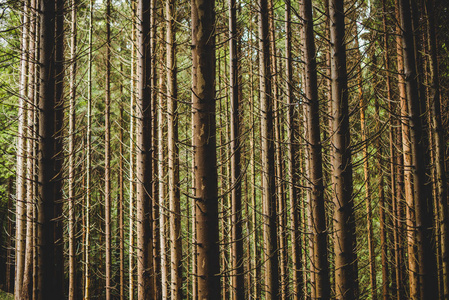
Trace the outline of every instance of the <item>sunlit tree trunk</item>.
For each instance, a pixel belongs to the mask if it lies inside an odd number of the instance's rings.
[[[179,161],[178,138],[178,121],[177,88],[176,42],[175,19],[176,2],[172,0],[166,2],[166,19],[167,25],[166,32],[167,54],[166,52],[167,62],[167,117],[168,133],[167,137],[168,155],[168,168],[170,225],[170,246],[171,260],[170,266],[171,274],[171,299],[183,299],[182,284],[182,254],[181,219],[180,194],[179,185]]]
[[[29,45],[29,0],[23,2],[22,30],[21,45],[19,95],[18,114],[17,151],[16,160],[16,218],[15,265],[15,285],[14,292],[16,300],[20,299],[21,295],[24,275],[25,263],[25,249],[26,243],[25,239],[26,221],[26,136],[26,119],[27,115],[26,110],[28,82],[28,65],[29,59],[28,55],[29,51],[28,47]]]
[[[215,108],[215,40],[214,34],[215,18],[215,1],[191,1],[192,39],[192,58],[193,62],[192,79],[192,107],[193,133],[195,190],[196,222],[195,226],[197,245],[196,249],[198,262],[196,271],[198,288],[198,299],[219,299],[221,294],[220,287],[220,277],[218,231],[218,206],[216,141]]]
[[[434,272],[436,260],[432,245],[432,237],[433,229],[432,225],[433,213],[429,208],[431,207],[431,199],[426,187],[426,169],[424,157],[425,150],[424,148],[426,135],[423,131],[420,110],[420,101],[424,101],[419,93],[417,79],[415,54],[413,40],[413,34],[411,20],[410,4],[409,0],[399,0],[399,6],[404,63],[404,68],[406,92],[408,111],[407,117],[409,118],[410,128],[410,141],[412,153],[411,167],[413,176],[414,189],[413,190],[416,225],[417,263],[419,274],[419,284],[417,295],[419,299],[436,299],[438,292],[436,275]]]

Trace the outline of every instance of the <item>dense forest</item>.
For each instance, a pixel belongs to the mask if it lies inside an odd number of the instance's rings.
[[[12,299],[121,299],[424,299],[449,299],[449,0],[76,0],[0,0],[0,289]]]

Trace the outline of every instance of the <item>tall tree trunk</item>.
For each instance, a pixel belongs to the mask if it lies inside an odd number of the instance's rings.
[[[120,105],[120,117],[119,126],[120,124],[119,139],[120,143],[119,150],[119,156],[120,154],[119,163],[119,194],[117,212],[119,220],[118,219],[119,242],[119,260],[120,258],[119,267],[119,294],[120,300],[124,300],[125,296],[124,294],[125,284],[124,282],[125,278],[125,272],[124,268],[125,264],[125,253],[124,246],[125,248],[124,221],[124,155],[125,157],[124,148],[124,135],[123,102]],[[120,86],[121,91],[123,91],[123,85]]]
[[[400,262],[400,255],[398,250],[398,246],[396,242],[398,229],[398,219],[395,214],[396,198],[396,168],[395,164],[396,154],[396,150],[394,144],[394,129],[395,125],[394,112],[391,83],[390,68],[390,60],[388,42],[389,44],[389,35],[387,29],[387,11],[386,0],[382,0],[382,19],[384,35],[384,42],[383,46],[384,56],[384,61],[386,73],[385,75],[386,83],[387,99],[389,114],[389,124],[390,128],[389,133],[390,170],[390,195],[391,217],[393,228],[391,229],[393,232],[393,247],[395,267],[392,274],[392,290],[395,286],[395,292],[398,300],[402,298],[399,287],[401,285]],[[388,279],[384,274],[382,279],[383,285],[382,289],[383,299],[386,300],[388,296],[389,285],[388,284]],[[384,261],[384,256],[387,256],[387,250],[386,245],[381,245],[382,253],[382,266],[387,265]],[[380,213],[382,219],[382,213],[385,213],[386,204],[379,208],[383,211]],[[386,236],[381,232],[382,238]],[[394,293],[390,297],[394,299]],[[380,146],[379,144],[378,151],[380,151]],[[382,157],[380,152],[378,156]]]
[[[262,188],[263,239],[265,274],[264,290],[266,299],[275,299],[279,296],[278,267],[277,242],[276,209],[276,197],[275,182],[273,128],[273,102],[271,89],[272,85],[269,42],[268,9],[267,0],[259,0],[259,26],[258,24],[259,38],[260,91],[261,113],[261,126]]]
[[[332,151],[332,180],[334,193],[334,233],[335,269],[335,291],[337,299],[353,299],[358,297],[357,270],[355,247],[356,243],[354,209],[353,199],[352,170],[349,123],[348,96],[345,39],[345,17],[343,0],[329,0],[330,22],[331,62],[332,97],[332,139],[331,143]]]
[[[35,131],[37,127],[34,126],[35,120],[34,116],[35,110],[35,92],[36,86],[34,86],[36,73],[35,54],[35,42],[36,38],[35,25],[37,21],[35,13],[36,5],[34,0],[30,2],[29,29],[30,34],[28,48],[29,54],[28,78],[27,105],[26,113],[27,111],[26,158],[26,230],[25,253],[25,257],[24,274],[22,290],[22,299],[30,299],[32,295],[33,277],[33,259],[34,239],[33,230],[36,223],[33,217],[33,210],[35,203],[35,189],[34,174],[36,162],[34,156],[35,144]]]
[[[215,22],[215,1],[198,0],[200,1],[191,1],[192,37],[192,57],[193,61],[192,80],[193,137],[194,157],[196,224],[197,257],[199,262],[197,266],[198,299],[219,299],[221,294],[220,287],[220,277],[218,231],[218,201],[216,143],[215,104],[215,40],[214,36]]]
[[[84,295],[84,300],[90,300],[90,236],[91,235],[90,228],[91,226],[90,221],[91,199],[92,192],[91,189],[91,142],[92,120],[92,53],[93,51],[92,46],[93,24],[93,0],[90,0],[89,5],[89,34],[88,41],[89,45],[88,54],[88,83],[87,116],[86,149],[86,184],[85,207],[85,254]]]
[[[136,124],[137,134],[136,138],[137,156],[136,168],[137,172],[136,180],[137,184],[136,206],[137,236],[137,294],[139,300],[147,299],[151,299],[154,295],[153,244],[151,240],[152,232],[152,208],[150,196],[152,195],[152,158],[151,143],[152,139],[151,120],[151,91],[150,87],[151,83],[150,44],[150,6],[147,0],[139,0],[137,4],[137,75]]]
[[[69,234],[68,245],[69,259],[68,263],[69,269],[69,281],[68,300],[75,300],[77,296],[76,279],[76,251],[75,224],[76,220],[75,215],[75,166],[75,130],[76,112],[75,107],[76,95],[76,91],[77,51],[77,0],[71,0],[71,44],[70,59],[71,63],[70,70],[70,91],[69,114],[69,148],[68,159],[69,163],[68,188],[68,228]]]
[[[397,30],[397,36],[396,40],[397,48],[397,59],[398,81],[399,94],[401,111],[402,144],[403,162],[404,166],[403,170],[404,174],[404,184],[406,208],[406,219],[407,237],[408,259],[409,291],[411,299],[416,299],[418,296],[418,272],[416,262],[415,226],[414,207],[413,190],[412,171],[411,167],[412,163],[412,157],[410,139],[410,126],[408,117],[408,105],[406,95],[404,73],[404,62],[402,50],[401,29],[398,23]],[[397,5],[396,15],[399,20],[399,9]],[[396,0],[397,4],[398,6],[398,0]]]
[[[231,299],[244,299],[245,285],[244,277],[243,244],[243,238],[242,229],[243,225],[242,214],[242,190],[241,159],[241,147],[240,128],[242,111],[240,97],[239,74],[239,60],[238,43],[240,38],[237,30],[237,12],[238,6],[235,0],[229,0],[229,27],[230,73],[231,107],[231,130],[230,145],[232,153],[230,158],[231,162],[231,183],[231,228],[232,232],[231,245],[232,245],[231,252],[232,269],[231,276]]]
[[[292,272],[293,300],[299,300],[303,294],[303,277],[301,256],[300,221],[300,212],[298,192],[299,178],[298,174],[299,168],[297,137],[298,133],[297,122],[298,115],[293,91],[293,76],[292,41],[291,18],[291,2],[286,0],[285,7],[285,26],[286,38],[285,42],[286,60],[286,93],[288,109],[287,119],[288,129],[288,166],[289,186],[291,229],[291,246],[292,262],[293,268]]]
[[[447,198],[447,180],[445,166],[446,143],[444,138],[441,115],[439,76],[437,53],[437,48],[434,19],[436,15],[433,10],[436,1],[425,1],[426,14],[427,16],[428,39],[430,54],[430,83],[431,92],[430,96],[432,121],[432,130],[434,141],[436,181],[437,188],[436,193],[437,202],[439,207],[440,214],[439,218],[441,223],[441,249],[442,253],[443,283],[443,299],[449,299],[449,236],[449,216]]]
[[[399,4],[401,27],[401,32],[403,51],[405,80],[408,109],[408,116],[410,124],[410,142],[412,150],[412,163],[415,205],[417,257],[417,262],[419,270],[419,299],[436,299],[438,289],[436,285],[437,281],[434,272],[436,269],[436,260],[432,245],[432,237],[433,229],[432,224],[433,216],[433,212],[428,209],[431,207],[430,200],[430,196],[425,186],[426,182],[426,170],[425,161],[423,156],[425,151],[423,144],[426,137],[422,127],[422,122],[420,112],[420,101],[423,101],[419,95],[416,68],[416,64],[413,40],[413,33],[411,19],[410,4],[409,0],[399,0]]]
[[[134,262],[134,227],[135,214],[134,209],[135,201],[134,199],[135,195],[134,191],[135,187],[135,170],[134,166],[135,160],[135,146],[136,142],[135,137],[135,121],[136,117],[135,100],[135,58],[136,52],[135,48],[136,34],[136,4],[135,0],[131,0],[132,23],[131,36],[131,49],[130,96],[130,113],[129,144],[129,238],[128,261],[129,259],[128,271],[129,281],[128,279],[129,297],[130,300],[134,300],[134,271],[135,267]]]
[[[305,82],[305,102],[307,114],[305,117],[308,134],[308,141],[307,139],[309,162],[309,183],[311,190],[311,214],[312,224],[313,254],[312,263],[316,272],[315,275],[315,286],[316,298],[321,299],[326,299],[330,298],[329,264],[327,259],[327,230],[324,201],[324,189],[322,165],[322,153],[320,133],[319,104],[316,56],[313,27],[313,23],[312,4],[311,0],[303,0],[303,49],[305,65],[304,64]]]
[[[55,23],[56,14],[62,14],[60,5],[55,13],[55,2],[51,1],[41,0],[40,14],[41,18],[41,26],[40,55],[39,62],[40,66],[39,95],[39,117],[38,162],[37,227],[37,262],[38,270],[37,279],[38,299],[61,299],[63,295],[62,290],[63,286],[57,284],[60,278],[55,278],[62,275],[57,273],[61,262],[57,261],[63,253],[56,253],[59,249],[57,229],[59,217],[56,202],[59,192],[55,189],[60,185],[56,182],[59,170],[55,170],[55,166],[60,164],[56,161],[57,153],[55,153],[57,138],[58,117],[56,111],[58,103],[55,94],[55,85],[56,81],[55,66],[55,46],[55,25],[59,26],[59,22]],[[56,43],[57,48],[60,43]]]
[[[27,81],[29,56],[28,58],[29,34],[29,0],[23,2],[22,32],[21,43],[21,56],[20,71],[19,94],[18,121],[17,156],[16,157],[16,220],[15,265],[15,299],[18,300],[21,296],[25,267],[25,251],[26,243],[25,239],[26,221],[26,136],[26,119],[27,115],[26,110],[28,81]]]
[[[171,251],[171,299],[183,299],[182,286],[182,254],[181,219],[180,194],[179,185],[179,161],[178,138],[178,116],[177,93],[177,76],[176,53],[176,42],[175,17],[176,1],[172,0],[166,0],[166,11],[167,29],[166,33],[167,53],[166,55],[167,59],[167,114],[168,134],[167,138],[168,142],[168,170],[169,192],[170,229]]]
[[[106,283],[105,281],[106,300],[111,300],[112,277],[112,260],[111,253],[112,255],[111,242],[111,203],[110,160],[110,104],[111,90],[110,92],[111,70],[111,29],[110,25],[111,19],[111,0],[106,0],[106,62],[105,95],[105,143],[104,147],[105,155],[105,164],[104,168],[105,172],[105,200],[104,204],[105,214],[105,274]]]

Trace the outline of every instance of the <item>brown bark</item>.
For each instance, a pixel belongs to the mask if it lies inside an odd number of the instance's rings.
[[[432,229],[433,211],[429,210],[431,206],[430,201],[430,196],[426,188],[426,169],[424,157],[424,152],[425,132],[423,132],[422,123],[420,112],[420,102],[423,96],[419,94],[416,69],[415,48],[413,42],[413,35],[411,19],[410,2],[407,0],[399,0],[399,4],[402,44],[403,49],[405,81],[408,110],[408,116],[410,124],[410,142],[412,150],[412,157],[411,166],[413,173],[413,179],[414,187],[413,194],[415,201],[416,236],[417,252],[417,263],[419,274],[419,287],[417,296],[421,299],[436,299],[438,291],[436,274],[434,274],[436,260],[432,245]]]
[[[193,62],[192,79],[192,107],[195,185],[195,202],[196,210],[195,220],[198,262],[197,269],[198,299],[219,299],[221,294],[220,289],[220,277],[218,231],[218,205],[216,143],[215,108],[215,40],[214,36],[215,16],[215,1],[208,1],[200,0],[191,2],[192,36],[192,58]]]
[[[324,201],[324,189],[322,163],[322,151],[320,133],[320,125],[317,72],[316,56],[313,27],[313,22],[312,5],[311,0],[303,0],[303,43],[305,83],[305,102],[307,115],[305,116],[307,129],[309,162],[308,180],[310,189],[311,212],[310,216],[312,225],[313,253],[312,263],[315,270],[315,297],[318,299],[326,299],[330,298],[330,291],[329,268],[327,246],[327,230]]]
[[[136,34],[136,0],[131,0],[132,25],[131,34],[131,44],[130,89],[130,117],[129,140],[129,240],[128,259],[129,263],[128,268],[128,285],[129,299],[134,300],[134,271],[135,267],[134,260],[134,226],[135,213],[134,209],[135,201],[135,166],[134,168],[135,160],[135,142],[136,144],[135,135],[136,132],[135,127],[136,114],[135,103],[135,82],[136,84],[135,75],[135,60],[136,52],[135,48]]]
[[[330,22],[331,62],[332,97],[332,138],[331,142],[332,152],[332,179],[334,194],[334,240],[335,262],[335,291],[337,299],[356,299],[358,294],[357,281],[357,269],[355,247],[355,229],[352,177],[352,169],[350,141],[346,61],[344,0],[329,0]]]
[[[75,300],[77,295],[76,280],[76,253],[75,222],[76,222],[75,215],[75,163],[75,123],[76,113],[75,109],[76,93],[76,82],[77,60],[76,54],[77,48],[77,5],[76,0],[71,0],[71,47],[70,58],[71,62],[70,71],[70,91],[69,114],[69,149],[68,158],[69,162],[68,187],[68,229],[69,233],[68,246],[69,257],[68,261],[69,269],[69,281],[68,300]]]
[[[106,0],[106,60],[105,97],[105,143],[104,147],[105,155],[105,164],[104,168],[105,172],[105,200],[104,204],[105,214],[105,282],[106,300],[110,300],[111,298],[112,276],[111,237],[111,188],[110,175],[111,171],[110,164],[111,157],[110,150],[110,101],[111,93],[110,89],[111,73],[111,29],[110,25],[111,19],[111,0]]]
[[[168,142],[168,177],[169,185],[170,237],[171,243],[170,256],[171,262],[170,266],[171,274],[171,299],[183,299],[182,286],[182,252],[180,195],[179,182],[179,161],[178,138],[178,120],[177,89],[176,41],[175,16],[176,1],[172,0],[166,1],[166,18],[167,24],[166,33],[167,51],[166,55],[167,59],[167,114],[168,134],[167,138]]]
[[[231,299],[244,299],[245,286],[243,262],[243,238],[242,229],[243,225],[242,214],[242,209],[241,154],[241,132],[240,128],[242,111],[240,96],[239,67],[238,59],[239,59],[238,45],[240,37],[238,34],[237,23],[237,11],[238,7],[235,0],[229,0],[229,33],[230,79],[231,100],[230,145],[232,153],[230,158],[231,162],[231,214],[231,259],[232,263],[231,280]]]
[[[22,32],[21,43],[21,56],[20,71],[19,94],[18,121],[17,156],[16,157],[16,218],[15,265],[15,281],[14,294],[16,300],[20,299],[22,289],[25,267],[25,255],[26,239],[25,235],[26,225],[26,140],[26,121],[27,113],[26,113],[28,64],[29,60],[28,54],[29,38],[29,0],[23,2]]]
[[[276,196],[274,158],[274,150],[273,109],[272,84],[269,42],[268,11],[267,0],[259,0],[259,22],[258,26],[259,38],[260,92],[261,124],[261,143],[262,177],[262,210],[263,220],[262,222],[264,257],[263,256],[265,276],[263,291],[264,289],[266,299],[275,299],[279,297],[278,267],[278,248],[276,218],[277,214],[276,209]]]
[[[152,156],[151,143],[152,139],[151,118],[151,91],[150,86],[151,82],[150,45],[150,6],[148,1],[142,0],[137,1],[137,93],[136,102],[136,145],[137,151],[136,160],[136,183],[137,181],[136,194],[137,248],[137,296],[139,300],[150,299],[154,296],[153,244],[151,239],[153,222],[152,221],[152,208],[150,196],[152,195]]]
[[[293,90],[292,41],[291,18],[291,5],[290,1],[286,1],[285,6],[285,24],[286,40],[285,44],[286,54],[286,92],[288,108],[287,120],[288,128],[288,172],[290,181],[288,185],[289,189],[290,204],[291,232],[291,249],[293,269],[292,271],[293,279],[292,283],[293,289],[293,299],[298,300],[303,296],[303,277],[301,256],[300,221],[300,212],[298,192],[299,179],[298,172],[299,167],[297,139],[298,132],[297,125],[298,112],[295,106]]]
[[[444,139],[441,114],[441,109],[438,62],[437,57],[437,47],[435,31],[435,15],[434,11],[435,1],[425,1],[425,6],[427,18],[428,44],[430,55],[430,93],[432,128],[432,132],[434,140],[435,171],[436,173],[435,183],[437,187],[436,194],[437,201],[440,213],[439,219],[441,223],[441,251],[443,275],[442,281],[444,290],[439,292],[443,294],[443,299],[449,299],[449,245],[449,216],[447,200],[447,180],[445,166],[446,143]]]

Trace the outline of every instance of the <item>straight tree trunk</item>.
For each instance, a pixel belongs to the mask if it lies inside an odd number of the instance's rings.
[[[297,140],[297,112],[295,100],[293,92],[292,40],[291,19],[291,2],[286,0],[285,7],[285,25],[286,39],[285,43],[286,55],[286,93],[288,109],[287,119],[288,129],[288,161],[289,185],[291,230],[291,249],[293,270],[292,271],[292,276],[293,300],[299,300],[303,296],[303,277],[301,256],[300,221],[300,214],[298,192],[299,179],[298,172],[299,168]]]
[[[29,33],[29,0],[23,2],[22,32],[21,43],[21,56],[20,71],[19,94],[18,121],[18,130],[16,164],[16,220],[15,265],[15,277],[14,294],[16,300],[20,299],[22,290],[25,267],[25,249],[26,243],[25,239],[26,221],[26,148],[26,125],[27,89],[28,85],[27,78],[29,57],[28,59]]]
[[[110,92],[111,61],[110,63],[111,55],[111,29],[110,25],[111,19],[111,0],[106,0],[106,62],[105,95],[105,146],[105,167],[105,200],[104,204],[105,214],[105,274],[106,283],[105,281],[106,300],[111,300],[112,277],[112,260],[111,253],[112,255],[111,242],[111,204],[110,159],[110,104],[111,90]]]
[[[36,223],[33,217],[33,210],[35,202],[35,189],[34,174],[36,162],[34,156],[35,144],[35,131],[37,127],[34,126],[35,120],[34,116],[35,110],[34,106],[35,102],[35,78],[36,74],[35,53],[35,42],[36,38],[35,25],[37,20],[34,13],[36,8],[36,4],[34,0],[30,2],[29,29],[29,43],[28,47],[29,55],[28,75],[27,107],[26,111],[27,115],[26,144],[26,225],[25,256],[24,274],[22,290],[22,299],[30,299],[32,295],[33,279],[33,260],[34,238],[33,231]]]
[[[134,262],[134,225],[135,215],[134,211],[135,199],[134,201],[135,177],[134,173],[135,171],[134,165],[135,159],[134,152],[135,154],[135,120],[136,116],[135,103],[135,60],[136,22],[136,4],[135,0],[131,0],[132,23],[131,36],[131,51],[130,98],[130,121],[129,136],[130,134],[129,143],[129,241],[128,258],[129,262],[128,271],[129,278],[128,282],[129,294],[129,299],[134,300],[134,271],[135,267]]]
[[[279,295],[278,266],[278,257],[276,215],[276,199],[274,157],[273,107],[270,53],[269,44],[268,9],[267,0],[259,0],[259,22],[258,26],[259,36],[260,91],[261,113],[261,126],[262,188],[263,239],[265,274],[264,289],[266,299],[277,299]]]
[[[353,197],[352,172],[349,121],[347,76],[346,65],[344,0],[329,0],[330,22],[331,62],[332,97],[332,108],[331,112],[333,133],[331,142],[332,154],[332,182],[334,193],[334,240],[335,262],[335,291],[337,299],[354,299],[358,297],[357,270],[355,247],[356,243],[355,232],[355,223]]]
[[[436,269],[436,260],[432,242],[433,224],[432,226],[433,212],[429,210],[431,198],[426,188],[426,167],[424,161],[424,154],[425,150],[423,144],[426,137],[423,131],[420,110],[420,103],[422,95],[419,94],[416,70],[416,65],[411,18],[410,4],[409,0],[399,0],[399,5],[404,63],[405,83],[408,108],[408,116],[410,124],[410,142],[412,150],[412,162],[411,167],[413,171],[416,227],[417,261],[419,276],[419,293],[418,295],[420,299],[436,299],[438,291],[435,271]]]
[[[7,214],[7,232],[6,255],[6,288],[5,292],[12,293],[14,292],[13,288],[14,284],[14,273],[13,252],[13,229],[12,214],[9,212],[13,211],[13,178],[12,176],[8,178],[7,198],[8,204],[7,209],[8,207]]]
[[[89,5],[89,34],[88,41],[89,45],[88,54],[88,83],[87,116],[86,148],[86,178],[85,213],[85,249],[84,292],[84,300],[90,300],[90,225],[90,221],[91,197],[92,193],[91,188],[91,146],[92,116],[92,52],[93,16],[93,0],[90,0]]]
[[[171,299],[183,299],[182,286],[182,252],[181,219],[180,194],[179,185],[179,161],[178,138],[178,116],[177,93],[177,76],[176,53],[176,44],[175,17],[176,1],[172,0],[166,0],[166,12],[167,28],[166,32],[167,54],[166,53],[167,61],[167,114],[168,134],[167,138],[168,142],[168,171],[169,193],[170,228],[171,262],[170,266],[171,274]]]
[[[215,39],[214,35],[215,21],[215,1],[198,0],[199,1],[191,1],[192,38],[192,58],[193,62],[192,79],[192,107],[194,159],[195,193],[195,200],[196,212],[195,219],[198,262],[196,275],[198,282],[198,299],[220,299],[221,295],[220,286],[220,275],[218,234],[218,198],[216,144],[215,103]]]
[[[446,144],[443,132],[441,113],[441,109],[438,62],[437,57],[437,48],[434,17],[436,16],[434,12],[435,1],[426,1],[425,6],[427,18],[428,40],[428,45],[430,52],[430,87],[431,91],[430,95],[432,122],[432,132],[434,140],[435,162],[436,179],[435,180],[437,188],[436,192],[436,196],[440,214],[439,218],[441,222],[441,242],[443,277],[443,299],[449,299],[449,236],[449,218],[447,194],[447,180],[445,167],[445,163]]]
[[[159,166],[158,170],[159,174],[159,189],[158,193],[159,199],[159,225],[161,260],[161,293],[162,299],[167,299],[169,296],[169,274],[170,272],[168,264],[170,257],[167,258],[167,247],[168,225],[167,227],[168,219],[167,214],[168,214],[166,198],[166,180],[165,182],[166,174],[165,161],[166,157],[164,143],[164,134],[165,126],[158,126],[158,156]],[[158,98],[159,100],[158,117],[160,124],[164,124],[166,112],[165,107],[166,99],[163,87],[166,79],[163,75],[163,71],[161,71],[161,75],[159,77],[159,91]]]
[[[243,244],[243,238],[242,229],[243,225],[242,214],[242,198],[241,149],[240,127],[242,111],[240,97],[239,72],[239,48],[238,44],[240,38],[237,30],[237,13],[238,5],[235,0],[229,0],[229,22],[230,76],[231,117],[230,128],[231,133],[230,142],[231,152],[231,183],[231,229],[232,233],[231,244],[231,259],[232,263],[231,282],[231,299],[244,299],[245,286],[244,275]]]
[[[362,63],[362,56],[360,52],[357,23],[354,25],[355,29],[355,42],[357,65],[357,85],[360,110],[360,128],[362,144],[362,153],[363,161],[364,179],[366,210],[367,234],[368,248],[369,262],[370,276],[371,296],[373,300],[377,298],[376,268],[376,264],[373,233],[373,227],[370,182],[368,151],[368,130],[366,127],[366,121],[365,112],[367,104],[363,93]]]
[[[56,253],[61,248],[56,244],[63,241],[57,241],[58,235],[57,225],[59,216],[56,203],[59,192],[55,189],[60,185],[56,181],[59,170],[55,170],[55,166],[60,165],[56,160],[55,148],[57,141],[57,123],[58,119],[56,110],[58,105],[55,93],[56,76],[55,71],[55,51],[59,51],[55,47],[55,25],[61,25],[55,22],[56,14],[63,14],[60,5],[55,13],[55,2],[51,1],[41,0],[40,14],[41,18],[40,56],[39,61],[40,66],[39,93],[39,119],[38,158],[37,223],[37,261],[38,271],[37,278],[38,300],[49,299],[61,299],[63,295],[62,285],[58,285],[59,277],[64,275],[59,273],[59,263],[58,258],[62,257],[62,253]],[[60,43],[56,43],[57,48]]]
[[[75,221],[75,178],[76,174],[75,167],[75,130],[76,112],[75,108],[76,94],[76,90],[77,52],[77,4],[76,0],[71,0],[71,44],[70,59],[71,63],[70,68],[70,91],[69,114],[69,148],[68,159],[69,163],[68,188],[68,226],[69,236],[68,245],[69,259],[68,263],[69,269],[69,281],[68,300],[75,300],[77,295],[76,280],[76,254]]]
[[[399,94],[401,111],[402,144],[403,162],[404,166],[403,170],[404,174],[404,184],[406,208],[406,224],[407,232],[408,264],[409,286],[410,297],[417,300],[418,294],[419,283],[418,280],[418,272],[416,262],[415,225],[414,208],[413,190],[412,171],[411,167],[412,163],[412,157],[410,139],[410,126],[408,117],[408,105],[406,96],[404,72],[404,60],[402,50],[401,30],[398,24],[397,29],[396,45],[397,43],[397,59],[398,81]],[[396,15],[399,21],[399,6],[397,6]],[[396,1],[397,5],[399,5],[397,0]]]
[[[151,144],[152,138],[151,119],[151,91],[150,87],[151,83],[150,44],[150,16],[151,12],[149,2],[144,0],[137,1],[137,88],[136,111],[136,126],[137,134],[136,138],[137,156],[136,170],[137,172],[136,180],[137,186],[136,193],[137,249],[137,296],[139,300],[147,299],[151,299],[154,295],[153,244],[151,240],[153,223],[152,220],[152,208],[150,195],[152,195],[152,155]]]
[[[303,0],[303,44],[305,83],[305,104],[307,108],[306,124],[308,133],[308,140],[307,140],[309,159],[309,183],[311,190],[311,216],[312,222],[313,256],[312,261],[315,271],[315,290],[317,299],[330,299],[330,291],[329,266],[327,258],[328,253],[327,248],[327,230],[324,201],[324,189],[322,165],[322,153],[320,133],[319,104],[316,56],[313,27],[313,23],[312,4],[311,0]]]

